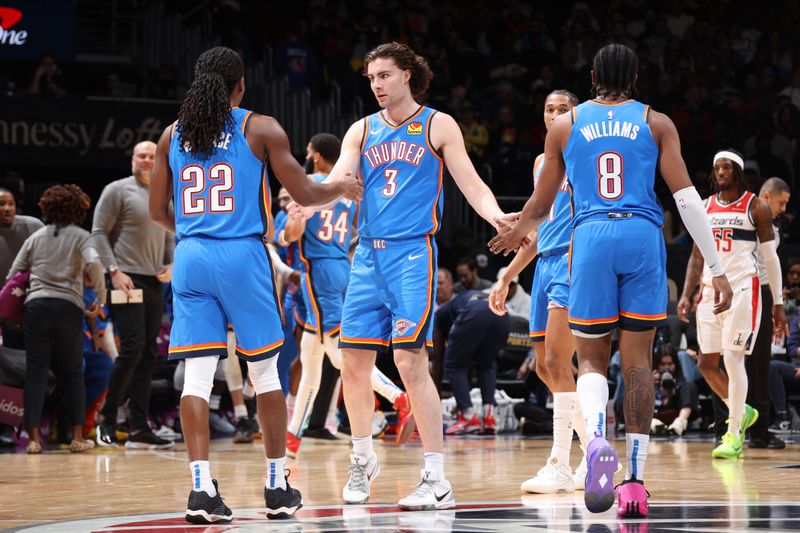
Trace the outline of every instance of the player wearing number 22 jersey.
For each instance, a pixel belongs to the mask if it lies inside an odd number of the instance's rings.
[[[227,345],[226,326],[230,320],[236,332],[238,357],[255,362],[276,354],[283,342],[282,325],[271,260],[262,238],[269,230],[270,195],[266,165],[253,154],[245,136],[251,111],[233,107],[230,122],[216,144],[210,158],[201,160],[179,142],[180,135],[173,131],[169,151],[169,163],[173,173],[176,236],[178,240],[173,271],[175,318],[172,328],[169,352],[169,359],[224,354]],[[257,203],[248,197],[258,194]]]
[[[431,342],[432,305],[435,300],[437,251],[434,236],[439,229],[443,202],[442,182],[443,160],[430,144],[430,126],[435,110],[420,105],[415,114],[395,126],[384,119],[382,111],[365,118],[359,173],[364,189],[358,220],[359,244],[356,250],[344,306],[340,346],[347,348],[386,350],[391,342],[395,348],[418,349]]]
[[[665,265],[666,255],[662,232],[663,212],[654,192],[655,173],[659,150],[648,125],[650,107],[634,100],[628,100],[619,104],[611,105],[588,101],[574,108],[572,114],[572,129],[564,151],[564,159],[571,186],[574,215],[570,263],[569,320],[571,328],[579,334],[603,334],[617,327],[638,331],[644,331],[660,324],[666,319],[667,294]]]

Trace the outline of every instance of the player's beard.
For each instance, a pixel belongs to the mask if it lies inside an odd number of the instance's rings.
[[[306,173],[310,175],[314,173],[314,160],[311,158],[306,158],[304,164],[304,169]]]

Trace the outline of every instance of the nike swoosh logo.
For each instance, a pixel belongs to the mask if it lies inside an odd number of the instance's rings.
[[[434,493],[434,495],[437,501],[440,502],[444,500],[450,493],[452,491],[449,491],[440,496]]]
[[[382,130],[370,130],[370,134],[373,135],[377,135]]]
[[[419,258],[424,256],[426,254],[422,253],[421,254],[415,255],[409,255],[408,258],[409,261],[412,261]]]

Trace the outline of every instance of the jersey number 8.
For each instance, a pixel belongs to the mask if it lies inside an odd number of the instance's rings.
[[[624,192],[623,169],[623,162],[622,158],[617,152],[610,152],[601,153],[597,160],[598,172],[598,191],[601,197],[608,200],[616,200],[620,198]]]
[[[216,163],[210,167],[207,174],[204,168],[195,164],[189,165],[183,168],[180,175],[181,183],[188,184],[182,191],[182,206],[183,214],[187,216],[202,214],[207,212],[212,213],[230,213],[234,212],[235,202],[233,196],[223,194],[232,190],[234,185],[234,175],[232,167],[225,163]],[[204,193],[207,185],[207,181],[212,183],[208,190],[208,199]]]

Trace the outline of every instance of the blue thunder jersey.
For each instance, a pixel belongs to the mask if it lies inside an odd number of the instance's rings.
[[[416,113],[401,123],[395,126],[385,120],[382,111],[365,118],[359,177],[365,189],[360,207],[358,230],[361,238],[404,239],[434,234],[439,230],[443,203],[442,179],[443,175],[443,158],[431,147],[430,136],[431,119],[438,112],[421,105]]]
[[[231,123],[226,125],[209,158],[204,160],[194,155],[182,141],[176,123],[172,127],[169,155],[169,163],[173,174],[176,233],[177,238],[200,236],[221,239],[229,239],[265,235],[269,227],[270,194],[265,161],[259,160],[252,152],[245,136],[247,125],[253,112],[234,107],[231,111]],[[257,195],[258,202],[252,201],[252,195]]]
[[[663,212],[654,190],[655,174],[659,151],[650,131],[648,123],[650,107],[634,100],[615,105],[604,105],[589,101],[574,108],[571,115],[573,126],[563,155],[572,190],[574,228],[588,218],[598,215],[608,218],[638,216],[644,217],[659,226],[663,225]]]
[[[569,246],[572,230],[572,216],[568,178],[565,176],[557,194],[554,203],[546,220],[539,225],[537,239],[537,253],[542,254],[548,254],[549,252],[560,251],[566,252]],[[534,187],[536,186],[543,165],[539,165],[534,174]]]
[[[337,259],[349,260],[349,246],[352,235],[352,229],[356,208],[355,202],[341,198],[332,207],[317,212],[307,220],[304,234],[299,241],[299,250],[302,260]],[[319,183],[327,177],[320,174],[315,174],[310,177]]]

